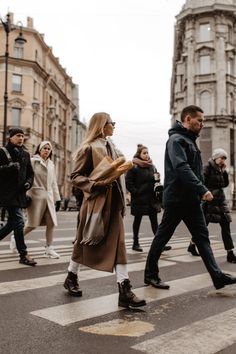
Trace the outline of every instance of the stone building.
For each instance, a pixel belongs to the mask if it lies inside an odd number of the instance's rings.
[[[53,146],[54,152],[53,157],[56,169],[60,191],[62,196],[66,195],[68,190],[69,182],[68,176],[70,175],[72,167],[72,153],[80,142],[79,140],[87,127],[79,121],[79,109],[78,86],[73,83],[72,79],[61,65],[58,58],[53,55],[52,48],[47,45],[44,40],[44,35],[35,30],[33,26],[33,19],[28,17],[26,27],[15,25],[14,29],[10,31],[9,36],[8,83],[7,128],[14,126],[20,126],[26,131],[26,139],[25,144],[31,154],[34,152],[36,147],[41,140],[50,140]],[[0,24],[0,131],[3,132],[5,76],[6,70],[5,61],[6,43],[5,39],[6,35],[3,25]],[[23,47],[15,43],[15,39],[19,33],[20,30],[27,41]],[[11,13],[9,19],[11,24],[15,23]],[[2,134],[0,134],[0,140],[2,145]]]
[[[181,110],[185,105],[195,104],[203,108],[205,115],[205,125],[203,129],[199,140],[200,148],[202,152],[203,161],[206,162],[211,155],[213,149],[220,147],[224,148],[229,154],[229,159],[228,164],[231,170],[232,181],[235,182],[235,140],[236,106],[236,65],[235,56],[236,34],[236,0],[186,0],[180,12],[176,17],[174,51],[172,75],[170,110],[173,119],[178,118]]]

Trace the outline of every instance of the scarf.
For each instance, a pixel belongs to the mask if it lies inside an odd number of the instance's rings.
[[[132,162],[142,168],[150,168],[148,167],[153,166],[152,160],[150,158],[148,161],[140,159],[141,158],[134,157],[136,158],[133,158]]]

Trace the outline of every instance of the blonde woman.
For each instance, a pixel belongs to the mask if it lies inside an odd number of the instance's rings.
[[[28,194],[32,199],[31,205],[27,209],[27,220],[24,232],[25,236],[27,234],[39,226],[46,226],[46,237],[45,256],[49,258],[60,258],[59,254],[52,248],[54,228],[57,224],[57,218],[56,213],[60,208],[60,196],[57,184],[55,170],[53,162],[51,161],[52,151],[52,144],[48,141],[42,141],[37,148],[35,154],[31,159],[32,166],[34,171],[34,182],[32,187]]]
[[[89,215],[88,210],[89,200],[84,197],[80,211],[80,218],[77,231],[77,236],[68,270],[68,274],[64,286],[72,296],[82,296],[82,291],[79,286],[77,274],[79,269],[79,265],[82,264],[97,270],[106,271],[112,273],[115,269],[119,292],[119,306],[126,307],[135,307],[144,306],[147,302],[138,298],[132,291],[127,269],[127,259],[125,246],[123,217],[124,213],[124,195],[125,187],[124,178],[119,178],[112,183],[112,186],[104,185],[100,182],[94,182],[88,177],[105,156],[109,156],[114,160],[118,158],[119,154],[117,150],[108,138],[113,135],[114,128],[115,124],[108,113],[95,113],[90,120],[86,136],[84,141],[76,153],[76,157],[75,168],[71,176],[73,185],[88,195],[95,193],[102,198],[102,194],[107,197],[106,201],[109,202],[108,212],[103,220],[104,224],[108,225],[102,241],[96,245],[88,245],[83,242],[83,237],[86,230],[85,225]],[[95,213],[90,219],[95,218]]]

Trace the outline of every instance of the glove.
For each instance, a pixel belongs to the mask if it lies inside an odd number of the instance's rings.
[[[101,182],[97,181],[99,182],[96,182],[94,183],[92,188],[92,192],[98,192],[100,194],[106,193],[106,192],[110,185],[105,185]]]
[[[31,187],[29,182],[26,182],[24,185],[24,187],[26,191],[30,189],[30,187]]]
[[[18,170],[20,169],[20,163],[18,162],[13,162],[9,163],[8,167],[11,169]]]
[[[157,182],[154,184],[154,192],[157,193],[163,192],[163,185],[161,183]]]
[[[57,213],[60,209],[61,203],[60,199],[59,201],[56,201],[55,205],[55,209]]]

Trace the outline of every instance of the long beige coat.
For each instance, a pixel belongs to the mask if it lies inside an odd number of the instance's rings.
[[[88,203],[86,199],[84,198],[80,211],[80,221],[77,232],[77,239],[73,249],[72,260],[76,262],[98,270],[113,272],[115,264],[127,264],[127,259],[125,246],[123,216],[124,208],[124,200],[121,183],[117,181],[112,187],[111,208],[108,221],[109,225],[107,236],[102,242],[95,246],[87,245],[81,245],[80,243],[83,237],[83,232],[87,215]],[[86,148],[85,151],[80,153],[77,159],[74,171],[71,176],[73,184],[85,192],[91,193],[91,189],[94,183],[88,177],[92,171],[99,163],[108,154],[104,139],[98,139]],[[113,148],[111,146],[112,158],[114,159],[118,157]]]
[[[48,208],[54,225],[57,226],[57,218],[55,208],[55,202],[61,199],[60,196],[57,184],[54,165],[52,161],[49,158],[46,163],[39,155],[34,155],[31,159],[32,166],[34,171],[34,182],[32,187],[27,193],[32,199],[32,203],[27,209],[27,219],[26,226],[33,227],[41,226],[46,225],[43,217],[46,210]]]

